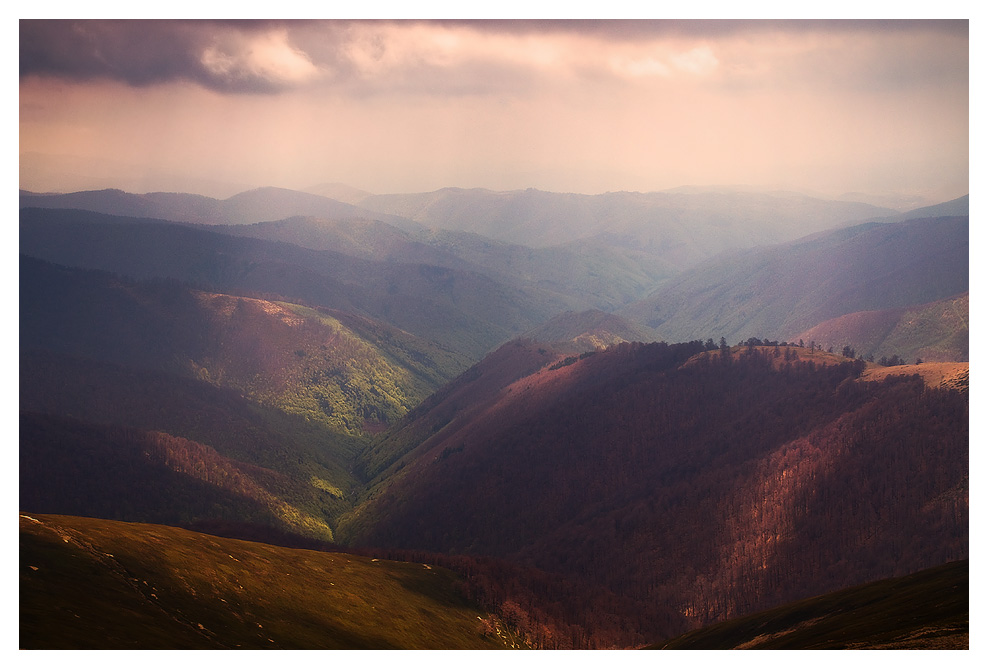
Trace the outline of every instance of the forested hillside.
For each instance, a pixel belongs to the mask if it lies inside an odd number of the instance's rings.
[[[400,441],[403,430],[415,435],[403,466],[342,524],[340,535],[355,544],[496,556],[597,585],[638,602],[656,637],[795,599],[967,557],[967,396],[957,391],[929,389],[916,377],[891,377],[879,384],[856,381],[865,363],[817,353],[828,365],[801,360],[785,347],[756,347],[738,352],[706,351],[699,344],[622,344],[565,365],[549,364],[462,409],[449,422],[443,401],[409,418],[390,440]],[[628,620],[626,630],[637,629],[642,620]],[[471,383],[483,387],[481,373]]]

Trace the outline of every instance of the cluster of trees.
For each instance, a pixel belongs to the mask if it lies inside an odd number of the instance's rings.
[[[823,346],[812,340],[807,346],[801,338],[796,342],[783,342],[755,337],[751,337],[746,340],[737,343],[737,347],[746,347],[749,351],[755,347],[772,347],[777,350],[782,346],[785,350],[785,360],[797,359],[795,355],[790,354],[789,348],[807,348],[811,350],[823,350]],[[855,349],[849,345],[844,345],[839,354],[850,359],[861,359],[870,362],[876,362],[873,355],[865,357],[858,355]],[[882,356],[876,363],[882,366],[891,366],[909,364],[896,353],[891,356]],[[719,350],[724,350],[728,348],[726,340],[722,337],[719,344],[715,344],[712,338],[708,338],[703,344],[706,351]],[[828,353],[835,353],[834,346],[827,349]],[[922,359],[917,359],[915,364],[922,364]],[[778,357],[779,353],[773,352],[774,357]]]

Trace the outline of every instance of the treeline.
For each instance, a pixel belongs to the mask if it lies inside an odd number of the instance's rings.
[[[759,347],[771,347],[773,351],[772,355],[779,357],[779,348],[784,350],[783,355],[787,361],[798,358],[790,349],[801,348],[807,348],[811,351],[824,351],[823,346],[812,341],[807,344],[801,339],[796,342],[783,342],[755,337],[751,337],[746,340],[738,342],[737,347],[743,347],[749,350]],[[863,356],[858,355],[856,350],[851,345],[844,345],[838,353],[846,358],[863,360],[885,366],[894,366],[910,364],[896,353],[889,356],[883,356],[876,361],[873,355]],[[724,350],[729,347],[723,337],[716,345],[711,337],[704,344],[705,350]],[[825,351],[832,354],[836,352],[834,347],[830,346]],[[923,359],[917,359],[914,364],[921,364]]]

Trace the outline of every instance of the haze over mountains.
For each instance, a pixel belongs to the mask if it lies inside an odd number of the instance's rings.
[[[451,189],[408,195],[370,195],[335,183],[314,194],[265,187],[222,200],[189,194],[108,191],[20,195],[20,510],[156,523],[276,543],[351,550],[449,568],[465,580],[438,595],[450,616],[439,634],[450,647],[516,645],[559,648],[645,646],[698,627],[808,597],[968,558],[968,198],[904,214],[870,205],[783,193],[682,191],[586,195]],[[86,540],[127,541],[141,569],[173,569],[148,561],[142,530],[48,519]],[[248,637],[202,637],[193,629],[183,644],[230,646]],[[142,593],[119,601],[154,618]],[[36,531],[26,529],[35,555],[48,554]],[[374,645],[348,631],[339,644]],[[124,572],[99,560],[111,581]],[[227,610],[208,614],[229,625]]]

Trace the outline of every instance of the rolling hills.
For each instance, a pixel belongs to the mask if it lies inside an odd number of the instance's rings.
[[[902,610],[898,584],[845,593],[846,589],[969,558],[968,218],[966,198],[902,217],[878,208],[777,193],[676,191],[590,195],[446,189],[428,194],[377,196],[333,186],[324,190],[352,203],[281,189],[258,189],[222,201],[177,194],[107,191],[61,195],[21,194],[19,276],[19,502],[21,509],[23,647],[542,648],[638,648],[722,621],[744,621],[695,638],[702,644],[826,644],[835,625],[847,628],[844,644],[897,645],[906,638],[874,621]],[[842,614],[848,600],[860,607],[868,637]],[[883,367],[863,359],[891,355],[927,362]],[[953,632],[966,602],[948,597]],[[783,605],[771,618],[742,618]]]
[[[282,243],[222,234],[213,231],[147,219],[122,218],[75,210],[27,209],[21,210],[20,253],[66,266],[107,271],[139,279],[156,278],[175,279],[212,292],[281,300],[343,311],[380,320],[476,361],[492,348],[566,308],[567,303],[536,289],[521,289],[502,284],[480,274],[431,265],[374,261]]]
[[[907,308],[960,295],[968,290],[969,221],[967,217],[947,217],[892,223],[872,223],[811,236],[793,242],[750,250],[716,259],[677,275],[645,299],[618,310],[619,314],[655,329],[659,337],[671,341],[725,337],[730,343],[758,336],[795,342],[799,334],[827,320],[857,312]]]
[[[486,614],[461,596],[455,575],[429,565],[393,562],[351,555],[285,548],[200,534],[171,527],[114,522],[106,520],[22,513],[20,517],[20,648],[29,649],[491,649],[510,647],[515,641],[499,624],[489,622],[489,633],[482,627]]]
[[[363,317],[287,303],[195,291],[176,281],[135,281],[98,271],[69,268],[22,256],[20,264],[20,459],[21,505],[35,510],[184,525],[218,521],[246,523],[331,540],[337,516],[351,508],[352,495],[362,484],[352,473],[353,461],[371,435],[396,421],[467,365],[467,359],[407,333]]]

